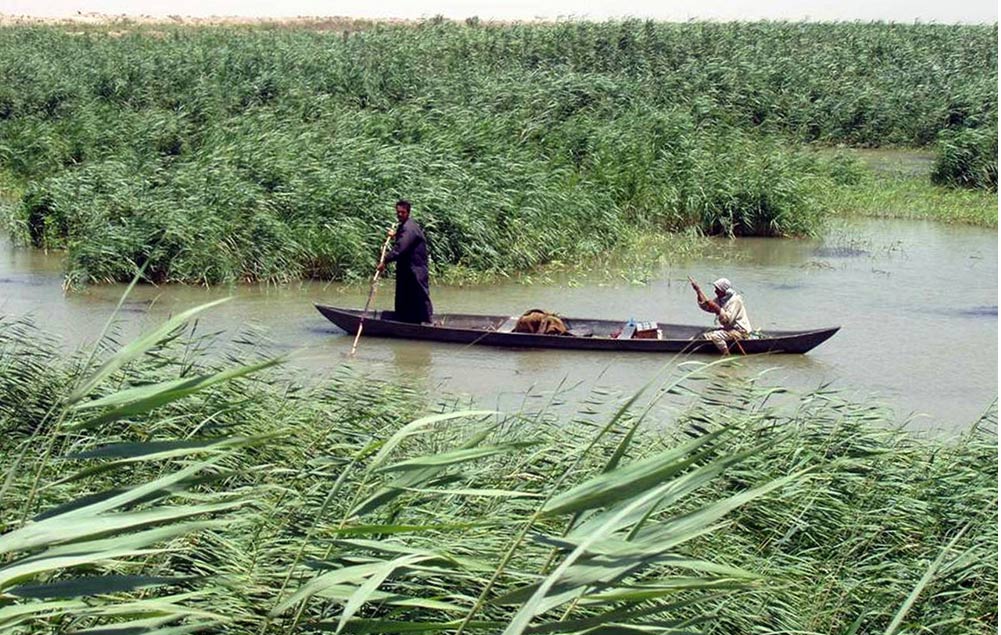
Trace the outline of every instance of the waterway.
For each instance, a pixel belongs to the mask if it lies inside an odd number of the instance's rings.
[[[457,287],[432,286],[436,311],[511,315],[539,306],[565,315],[710,325],[710,316],[698,310],[686,278],[691,274],[709,288],[713,278],[728,276],[744,297],[755,329],[802,329],[841,325],[840,333],[807,355],[741,359],[726,373],[764,374],[767,381],[804,391],[830,384],[852,399],[889,405],[898,420],[914,429],[953,432],[967,428],[996,399],[998,382],[998,240],[996,230],[931,222],[863,219],[837,222],[821,240],[748,238],[716,241],[713,258],[671,263],[640,285],[615,275],[556,275],[540,280]],[[563,402],[585,401],[591,391],[630,394],[663,369],[682,360],[653,354],[497,349],[363,337],[355,359],[347,358],[353,337],[328,323],[312,308],[315,302],[355,308],[364,305],[368,287],[310,282],[284,286],[237,286],[225,288],[137,286],[115,320],[114,335],[123,340],[188,307],[229,295],[233,299],[200,318],[199,333],[221,332],[221,339],[251,339],[272,352],[290,356],[287,373],[304,380],[325,381],[347,364],[361,374],[411,385],[420,390],[461,395],[481,405],[506,409],[521,407],[527,393],[545,401],[558,391]],[[61,254],[14,247],[0,241],[0,314],[31,319],[70,349],[93,342],[118,303],[125,286],[113,285],[68,292],[63,289]],[[374,303],[381,308],[392,307],[392,282],[380,287]]]

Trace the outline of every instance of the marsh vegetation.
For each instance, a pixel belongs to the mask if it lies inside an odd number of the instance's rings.
[[[804,144],[941,147],[935,181],[996,190],[997,26],[866,24],[661,24],[641,21],[521,25],[459,24],[433,20],[417,24],[367,25],[362,30],[322,31],[252,27],[157,27],[69,32],[57,26],[0,28],[0,167],[21,195],[7,222],[26,244],[66,250],[69,282],[128,281],[141,265],[154,282],[284,281],[303,278],[350,279],[367,275],[396,197],[413,198],[429,236],[437,273],[512,271],[594,257],[640,233],[695,229],[707,234],[790,235],[813,234],[841,199],[828,200],[830,191],[857,183],[864,172],[854,159],[804,152]]]
[[[914,435],[878,406],[853,402],[824,386],[795,395],[745,377],[722,379],[705,363],[668,367],[631,399],[592,394],[572,408],[485,412],[454,398],[377,381],[354,366],[308,384],[263,353],[255,337],[221,344],[190,326],[204,308],[180,312],[146,335],[120,344],[102,334],[94,346],[69,354],[26,320],[0,315],[0,631],[15,633],[533,633],[982,633],[997,630],[997,402],[954,438]],[[662,24],[638,22],[501,25],[433,21],[316,31],[262,27],[0,27],[0,207],[6,227],[24,244],[65,251],[70,284],[135,280],[196,283],[362,278],[369,274],[397,196],[415,200],[441,281],[566,268],[661,251],[690,255],[712,236],[814,235],[832,213],[890,214],[997,225],[997,26],[862,24]],[[855,156],[815,147],[929,147],[938,154],[931,175],[872,175]],[[680,404],[669,409],[651,407],[668,394]]]
[[[920,438],[898,428],[885,410],[849,402],[823,387],[778,406],[778,389],[748,381],[714,381],[701,365],[669,370],[605,415],[582,402],[579,411],[488,412],[376,382],[345,368],[313,388],[303,388],[245,342],[230,343],[226,362],[202,354],[206,340],[180,330],[195,309],[122,346],[111,343],[62,359],[44,335],[22,321],[0,322],[0,450],[6,461],[0,493],[0,628],[10,633],[487,632],[491,633],[698,632],[900,633],[912,629],[973,634],[997,628],[997,405],[955,439]],[[649,407],[666,393],[686,395],[685,405],[667,419]]]

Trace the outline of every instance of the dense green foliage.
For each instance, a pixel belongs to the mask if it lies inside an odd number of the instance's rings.
[[[842,171],[786,147],[799,142],[860,145],[929,144],[943,130],[997,130],[997,26],[766,23],[752,24],[565,23],[545,25],[461,25],[432,21],[418,25],[377,26],[360,32],[233,28],[126,28],[124,33],[17,27],[0,31],[0,167],[28,186],[17,216],[18,233],[38,246],[68,247],[71,282],[126,280],[144,262],[152,280],[204,282],[358,277],[368,272],[397,197],[411,198],[431,238],[434,263],[483,271],[505,270],[599,254],[633,227],[652,232],[697,226],[707,233],[778,235],[811,233],[818,223],[817,198]]]
[[[932,180],[937,183],[997,191],[998,179],[998,134],[996,129],[981,129],[947,130],[940,134],[937,146],[937,158],[932,174]]]
[[[135,632],[297,633],[302,632],[559,632],[696,630],[714,633],[791,632],[810,633],[989,632],[997,627],[997,458],[996,409],[959,440],[921,439],[889,425],[888,413],[822,391],[776,403],[776,390],[714,379],[714,366],[690,376],[671,376],[613,414],[590,399],[580,409],[503,415],[464,411],[449,403],[428,403],[404,388],[375,384],[346,369],[312,389],[291,385],[279,374],[248,374],[261,364],[227,369],[196,353],[210,342],[169,338],[185,315],[113,354],[102,346],[100,368],[82,353],[60,362],[45,339],[24,323],[0,322],[0,510],[0,627],[19,633],[81,632],[111,622]],[[681,392],[695,399],[669,420],[646,407],[645,399]],[[247,359],[246,345],[234,343],[227,353]]]

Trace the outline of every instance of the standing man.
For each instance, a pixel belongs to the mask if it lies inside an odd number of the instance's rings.
[[[397,265],[395,300],[395,321],[418,323],[428,323],[432,321],[433,309],[429,292],[429,283],[426,240],[421,227],[410,217],[411,203],[406,200],[399,200],[395,206],[398,225],[395,230],[390,230],[389,235],[395,238],[392,250],[386,254],[385,261],[378,264],[379,272],[384,271],[386,263],[395,261]]]
[[[742,298],[736,292],[727,278],[720,278],[713,283],[716,297],[713,301],[706,297],[695,281],[689,278],[692,285],[697,294],[698,305],[704,311],[714,313],[720,328],[703,333],[702,338],[712,341],[720,352],[726,356],[729,352],[728,342],[738,342],[747,338],[752,330]]]

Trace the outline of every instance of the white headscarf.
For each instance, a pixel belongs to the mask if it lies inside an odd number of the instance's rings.
[[[720,278],[713,283],[713,286],[717,289],[724,292],[724,295],[719,300],[721,305],[725,305],[736,293],[732,286],[731,282],[726,278]]]

